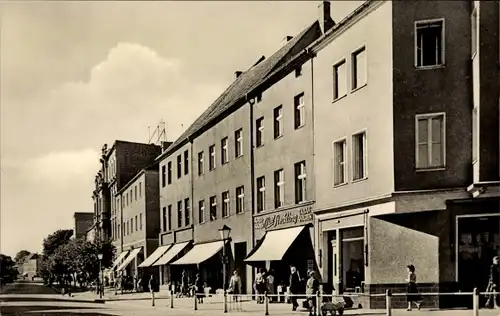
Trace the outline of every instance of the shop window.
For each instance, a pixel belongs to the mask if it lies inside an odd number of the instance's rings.
[[[362,227],[345,229],[341,230],[341,268],[344,292],[361,292],[365,278],[364,261],[364,228]]]

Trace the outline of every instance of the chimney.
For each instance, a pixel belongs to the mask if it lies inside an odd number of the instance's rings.
[[[161,148],[163,153],[172,143],[173,142],[162,141],[161,144]]]
[[[293,39],[293,36],[286,36],[285,40],[286,38],[286,42],[288,42]]]
[[[235,74],[235,78],[238,78],[240,76],[242,76],[240,75],[244,72],[240,71],[236,71]]]
[[[335,23],[331,16],[331,5],[330,1],[323,1],[321,5],[319,7],[319,15],[320,21],[319,19],[320,24],[323,34],[324,34],[329,30],[335,25]]]

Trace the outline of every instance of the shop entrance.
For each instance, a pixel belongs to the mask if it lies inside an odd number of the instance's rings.
[[[500,214],[479,214],[471,215],[457,216],[456,225],[456,278],[462,291],[471,291],[476,287],[481,291],[485,290],[488,283],[489,273],[489,268],[492,263],[492,257],[500,255]]]

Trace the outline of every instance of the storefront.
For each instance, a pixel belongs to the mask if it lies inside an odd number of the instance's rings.
[[[167,249],[155,262],[151,263],[151,269],[158,269],[159,284],[161,289],[169,290],[168,285],[173,282],[176,282],[180,280],[180,274],[179,267],[171,266],[172,262],[176,261],[190,251],[193,245],[194,230],[192,226],[181,228],[160,234],[159,239],[160,244],[163,249]]]
[[[244,261],[255,268],[265,268],[273,273],[275,277],[275,285],[288,285],[289,274],[291,265],[295,266],[303,278],[307,278],[307,270],[313,270],[317,271],[317,266],[314,253],[314,246],[313,203],[299,206],[301,207],[288,208],[284,210],[279,210],[262,214],[258,214],[254,216],[254,235],[257,241],[255,246]],[[297,253],[302,254],[297,257]]]

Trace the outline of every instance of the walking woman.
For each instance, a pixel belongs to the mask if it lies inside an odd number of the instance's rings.
[[[418,290],[416,284],[416,280],[415,267],[411,264],[407,266],[408,276],[407,280],[406,281],[408,282],[407,295],[408,307],[407,311],[411,311],[412,309],[412,302],[414,302],[419,310],[420,310],[421,304],[421,298],[419,294],[418,295]]]

